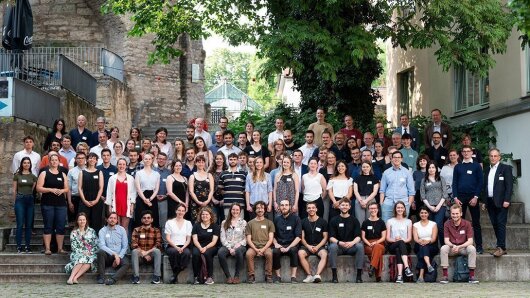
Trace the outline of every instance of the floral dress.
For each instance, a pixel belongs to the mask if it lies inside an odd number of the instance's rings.
[[[292,174],[288,174],[286,175],[282,175],[278,181],[277,183],[276,196],[276,203],[279,205],[282,200],[289,200],[291,206],[294,206],[295,200],[295,186]]]
[[[71,247],[72,251],[70,255],[70,261],[65,267],[65,271],[70,274],[72,270],[77,264],[91,264],[91,271],[96,271],[96,264],[98,245],[98,237],[94,229],[88,227],[84,235],[81,234],[79,229],[72,231],[70,237]]]
[[[194,172],[194,189],[193,191],[196,196],[198,201],[203,202],[207,201],[208,199],[209,194],[210,190],[210,182],[208,177],[204,180],[199,180],[195,174]],[[195,221],[197,217],[199,211],[202,207],[196,204],[195,200],[190,200],[191,204],[191,213],[192,221]],[[212,203],[210,201],[209,207],[212,207]]]

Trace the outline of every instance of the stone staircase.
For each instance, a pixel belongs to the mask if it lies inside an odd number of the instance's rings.
[[[168,131],[168,135],[167,139],[172,142],[177,137],[184,139],[186,138],[186,131],[187,123],[150,123],[149,126],[141,127],[142,133],[142,137],[146,137],[154,138],[156,130],[161,127],[165,127]]]
[[[524,212],[524,204],[515,202],[509,209],[507,231],[507,241],[508,255],[496,259],[487,253],[495,247],[495,237],[486,212],[481,213],[482,228],[485,253],[478,256],[477,265],[477,277],[482,281],[530,281],[530,224],[525,223]],[[16,229],[8,229],[7,243],[0,255],[0,284],[22,282],[29,283],[64,283],[69,276],[64,272],[64,265],[69,262],[69,255],[61,255],[55,254],[48,256],[42,255],[42,217],[40,211],[40,206],[36,206],[35,216],[36,220],[35,229],[36,234],[32,238],[32,246],[33,254],[17,254],[14,235]],[[341,256],[338,261],[338,276],[340,282],[353,281],[355,271],[351,257]],[[168,258],[164,257],[162,268],[162,277],[164,282],[168,282],[172,275]],[[141,266],[141,283],[149,283],[153,272],[151,266]],[[179,283],[192,282],[193,276],[190,264],[187,270],[183,271],[179,276]],[[214,260],[214,281],[219,282],[224,282],[224,276],[217,260]],[[263,270],[263,260],[258,258],[256,266],[256,281],[264,281]],[[289,260],[285,256],[282,260],[282,276],[286,282],[289,277]],[[88,273],[79,281],[83,283],[95,283],[96,273]],[[383,281],[389,281],[388,262],[388,255],[384,255],[384,262]],[[331,277],[330,269],[326,269],[322,275],[323,281],[330,281]],[[299,267],[297,279],[301,280],[306,276]],[[65,249],[69,250],[69,236],[65,234]],[[310,257],[310,263],[314,268],[318,261],[315,257]],[[132,273],[131,269],[122,282],[129,283],[129,279]],[[370,281],[365,268],[363,277],[364,281]],[[235,264],[233,259],[229,259],[229,264],[232,271]],[[247,278],[243,268],[241,276],[243,281]],[[416,256],[412,255],[413,264],[416,264]],[[440,263],[438,255],[435,260]],[[450,266],[450,276],[452,276],[452,270]],[[113,272],[107,269],[107,274]]]

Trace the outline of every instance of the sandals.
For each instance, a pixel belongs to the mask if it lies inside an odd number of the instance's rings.
[[[51,250],[47,250],[43,253],[46,255],[51,255],[52,254]]]
[[[67,255],[68,253],[68,252],[64,250],[60,250],[59,249],[58,254]]]

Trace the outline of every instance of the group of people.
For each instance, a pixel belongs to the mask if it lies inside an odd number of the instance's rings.
[[[265,274],[267,282],[279,281],[280,256],[290,256],[291,281],[296,282],[296,271],[299,263],[307,275],[303,282],[319,282],[328,262],[332,272],[332,281],[338,283],[336,257],[343,254],[355,256],[356,282],[362,282],[361,276],[365,254],[370,257],[369,275],[379,281],[382,273],[382,257],[386,250],[396,256],[397,283],[414,274],[407,258],[412,242],[417,256],[418,281],[422,282],[424,273],[433,271],[432,258],[440,252],[443,272],[442,283],[447,281],[448,255],[465,254],[469,256],[470,282],[478,282],[474,275],[476,254],[482,253],[479,197],[486,206],[497,238],[496,258],[506,254],[505,244],[507,211],[510,204],[513,180],[510,166],[500,163],[500,151],[494,147],[488,151],[490,164],[484,171],[481,152],[471,146],[471,136],[464,135],[460,151],[452,148],[453,137],[450,126],[443,122],[440,109],[432,110],[432,122],[425,127],[424,152],[419,155],[420,137],[417,129],[410,125],[408,115],[401,115],[399,126],[390,137],[385,134],[384,123],[377,122],[375,132],[362,133],[353,126],[353,117],[344,116],[344,127],[336,133],[331,125],[325,122],[325,110],[317,109],[315,122],[304,132],[305,144],[300,145],[293,141],[293,132],[284,128],[284,119],[275,119],[276,130],[270,133],[262,145],[262,134],[250,122],[238,136],[228,129],[228,118],[222,117],[219,122],[219,129],[210,134],[205,130],[204,119],[198,118],[186,130],[186,139],[167,140],[167,130],[162,127],[157,130],[153,139],[141,136],[141,129],[131,128],[127,141],[121,142],[117,126],[106,131],[104,118],[98,118],[96,132],[86,129],[86,118],[80,114],[75,128],[66,133],[64,120],[58,119],[44,144],[45,157],[33,151],[34,140],[30,135],[24,138],[24,149],[13,157],[13,191],[17,224],[16,240],[19,253],[31,253],[30,243],[35,193],[40,193],[44,225],[44,253],[50,256],[52,235],[56,238],[59,253],[64,253],[63,242],[67,220],[76,226],[71,234],[72,262],[65,267],[71,274],[68,283],[73,284],[88,270],[98,270],[98,282],[112,284],[127,272],[130,262],[126,254],[130,250],[134,273],[132,283],[139,283],[139,263],[155,262],[153,283],[159,283],[161,256],[164,251],[169,257],[175,281],[191,260],[196,283],[213,284],[213,258],[217,254],[228,283],[240,283],[239,271],[245,257],[249,281],[254,282],[254,257],[266,257]],[[318,266],[313,272],[306,259],[312,254],[320,258]],[[232,276],[225,259],[231,256],[236,258],[236,268]],[[117,267],[116,275],[104,280],[105,266]],[[471,223],[462,218],[469,207],[472,218]],[[25,230],[25,247],[21,242]]]

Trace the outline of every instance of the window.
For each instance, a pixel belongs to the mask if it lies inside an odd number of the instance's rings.
[[[399,115],[405,114],[412,118],[412,97],[414,89],[414,68],[398,73],[398,105]]]
[[[474,74],[462,67],[457,67],[455,70],[455,112],[471,111],[480,108],[489,103],[489,76],[481,77],[477,74]]]

